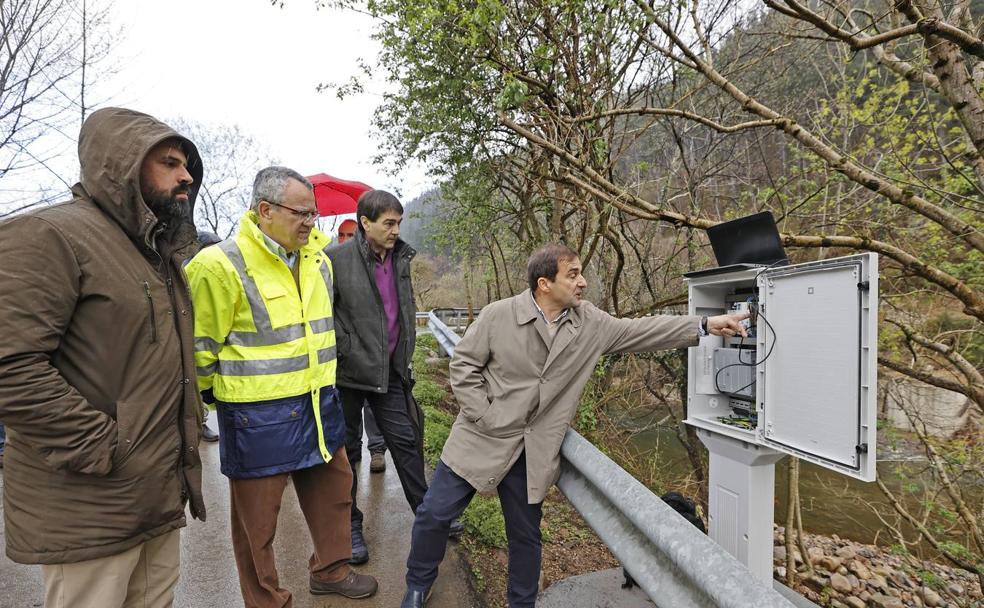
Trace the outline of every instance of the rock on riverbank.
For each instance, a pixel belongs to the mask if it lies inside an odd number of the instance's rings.
[[[922,560],[912,556],[892,554],[877,546],[860,544],[834,536],[830,537],[806,534],[804,543],[814,570],[812,574],[807,571],[799,550],[794,550],[796,574],[795,590],[817,604],[833,608],[984,608],[981,588],[976,578],[968,573],[939,563]],[[774,577],[785,583],[786,575],[786,552],[783,527],[774,527]]]

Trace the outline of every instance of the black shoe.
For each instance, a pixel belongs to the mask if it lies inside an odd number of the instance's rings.
[[[351,533],[352,543],[352,556],[348,562],[350,565],[358,565],[365,564],[369,559],[369,554],[367,545],[364,539],[361,525],[353,525]]]
[[[378,588],[378,583],[374,577],[351,571],[345,579],[334,583],[330,583],[319,581],[312,576],[309,580],[310,592],[315,595],[338,594],[351,599],[360,599],[367,598],[375,594]]]
[[[202,431],[202,440],[208,442],[217,442],[219,439],[219,435],[215,432],[210,429],[207,425],[203,424]]]
[[[432,588],[425,591],[418,591],[408,589],[403,598],[400,608],[422,608],[430,597],[432,593]]]
[[[449,530],[449,539],[458,539],[464,531],[464,525],[458,520],[456,519],[451,522]]]

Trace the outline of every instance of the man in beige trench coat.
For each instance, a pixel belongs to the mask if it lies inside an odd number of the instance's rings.
[[[635,319],[616,319],[580,297],[587,286],[577,254],[566,246],[551,243],[530,255],[527,272],[530,290],[487,306],[457,346],[450,367],[451,384],[460,408],[429,489],[415,516],[406,580],[408,589],[400,608],[417,608],[423,606],[445,552],[450,522],[461,514],[476,491],[497,491],[504,514],[509,548],[508,599],[510,608],[535,606],[541,562],[540,508],[547,491],[559,476],[560,449],[583,389],[600,356],[607,353],[652,351],[697,345],[699,335],[745,335],[739,323],[748,314],[707,317],[683,316],[658,316]]]

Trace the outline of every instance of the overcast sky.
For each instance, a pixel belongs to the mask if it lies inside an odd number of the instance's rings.
[[[178,117],[205,124],[237,124],[270,150],[274,158],[306,175],[323,172],[398,192],[405,202],[428,188],[430,184],[419,167],[394,178],[386,173],[387,168],[371,164],[376,145],[369,135],[371,114],[381,100],[382,84],[371,84],[368,92],[339,101],[333,93],[315,91],[320,82],[345,82],[358,72],[358,58],[374,63],[378,46],[371,40],[372,22],[363,15],[316,9],[314,0],[289,0],[284,8],[275,8],[266,0],[115,0],[110,28],[121,33],[109,63],[116,64],[116,74],[88,79],[93,88],[88,98],[143,111],[166,120]],[[71,181],[77,180],[78,162],[73,151],[65,156]]]
[[[322,172],[413,195],[426,188],[422,171],[395,180],[369,161],[375,150],[369,132],[371,113],[380,101],[381,85],[370,86],[376,90],[341,101],[332,93],[317,93],[316,87],[319,82],[344,82],[358,71],[358,58],[374,61],[378,47],[371,39],[372,23],[366,16],[329,10],[316,10],[314,0],[289,0],[284,8],[273,8],[268,0],[118,0],[115,12],[126,36],[117,53],[122,71],[114,78],[122,86],[112,101],[160,116],[179,115],[199,122],[239,124],[268,146],[283,163],[305,174]]]

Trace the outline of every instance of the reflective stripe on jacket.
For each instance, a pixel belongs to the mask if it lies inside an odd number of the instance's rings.
[[[336,350],[332,306],[332,273],[330,261],[321,251],[328,239],[316,229],[312,231],[308,244],[298,252],[297,284],[287,264],[266,246],[254,212],[244,214],[236,237],[201,251],[186,267],[195,307],[195,361],[197,366],[199,391],[211,390],[220,403],[248,404],[306,396],[308,392],[318,436],[318,448],[325,463],[332,458],[322,429],[320,389],[335,384]],[[285,402],[284,407],[288,412],[292,406]]]

